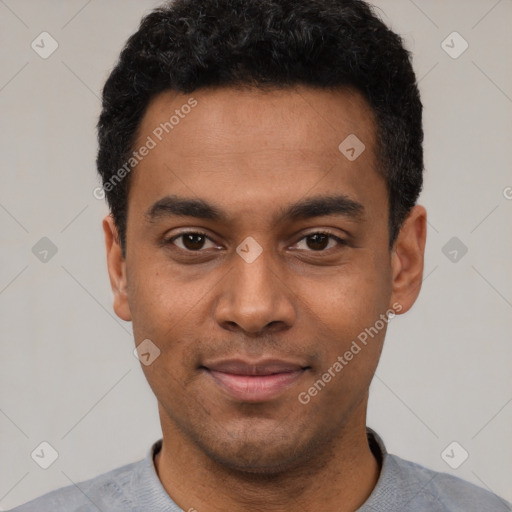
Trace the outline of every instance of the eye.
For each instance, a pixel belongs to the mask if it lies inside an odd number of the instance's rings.
[[[325,232],[317,232],[311,233],[303,237],[296,245],[297,247],[303,241],[305,241],[307,251],[308,247],[311,251],[318,252],[324,252],[334,246],[339,245],[347,245],[347,242],[339,237],[329,232]],[[329,246],[330,242],[334,242],[334,244]],[[301,249],[300,247],[297,248]]]
[[[217,245],[213,243],[205,233],[199,232],[194,232],[184,232],[174,236],[165,241],[166,243],[175,245],[183,250],[199,252],[200,250],[205,248],[205,244],[208,240],[211,244],[211,248],[217,247]],[[181,239],[181,244],[174,242]]]

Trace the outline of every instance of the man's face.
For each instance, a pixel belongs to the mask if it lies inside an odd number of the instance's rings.
[[[330,444],[344,428],[364,423],[368,388],[377,365],[385,332],[385,326],[355,350],[353,343],[364,330],[374,326],[394,303],[392,254],[388,246],[388,200],[385,182],[376,170],[374,117],[360,94],[347,91],[332,92],[303,88],[266,92],[254,90],[241,91],[222,89],[200,90],[189,96],[167,91],[154,98],[142,119],[135,150],[152,139],[156,143],[131,174],[126,240],[127,246],[115,302],[116,313],[126,320],[132,320],[136,346],[148,338],[161,352],[143,371],[159,402],[162,427],[179,433],[214,460],[229,467],[252,471],[274,471],[301,463]],[[343,152],[337,147],[352,133],[366,146],[356,159],[351,158],[363,147],[353,143]],[[168,133],[158,129],[179,109],[181,114]],[[308,392],[329,368],[331,377],[317,392]],[[191,96],[198,102],[193,108],[182,109]],[[177,203],[184,200],[202,202],[197,206]],[[332,368],[340,355],[346,364]],[[343,357],[352,347],[353,359]]]

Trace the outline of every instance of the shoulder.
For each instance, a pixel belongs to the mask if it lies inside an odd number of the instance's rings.
[[[413,462],[405,460],[395,455],[387,454],[389,469],[394,473],[394,479],[402,487],[401,492],[406,491],[409,502],[408,508],[412,510],[431,510],[451,512],[468,512],[472,511],[501,512],[512,511],[512,505],[495,494],[480,487],[447,473],[437,472]]]
[[[134,475],[144,461],[138,461],[109,471],[91,479],[57,489],[13,509],[9,512],[95,512],[99,510],[122,511],[130,510],[132,503],[128,494],[124,490],[130,488],[130,483]]]

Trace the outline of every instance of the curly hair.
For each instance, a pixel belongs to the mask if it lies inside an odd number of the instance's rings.
[[[103,89],[102,111],[98,123],[98,143],[97,167],[102,180],[110,210],[116,224],[123,253],[126,245],[126,219],[130,174],[115,186],[104,187],[130,157],[141,121],[150,100],[165,89],[188,94],[202,87],[232,87],[283,88],[303,85],[328,89],[350,87],[361,92],[374,112],[377,125],[376,151],[378,170],[386,180],[389,202],[389,239],[391,248],[404,221],[421,192],[423,177],[423,147],[422,106],[410,54],[399,35],[390,30],[363,0],[176,0],[155,9],[142,19],[139,29],[128,40]]]

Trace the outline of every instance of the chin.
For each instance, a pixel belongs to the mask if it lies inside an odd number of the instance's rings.
[[[285,473],[301,465],[301,457],[299,457],[293,448],[286,448],[280,447],[273,449],[267,445],[264,451],[260,446],[256,447],[252,445],[244,445],[233,452],[229,452],[222,450],[216,452],[210,449],[208,454],[213,461],[228,471],[251,477],[274,477],[280,474]],[[236,448],[232,446],[231,449]]]
[[[286,432],[274,426],[274,430],[262,429],[259,433],[256,429],[234,432],[224,431],[222,436],[219,431],[213,436],[204,437],[197,441],[202,451],[215,463],[225,470],[254,478],[257,474],[263,478],[289,472],[297,468],[308,466],[312,459],[312,454],[318,453],[319,441],[305,437],[305,430],[298,430],[294,432],[290,429]]]

